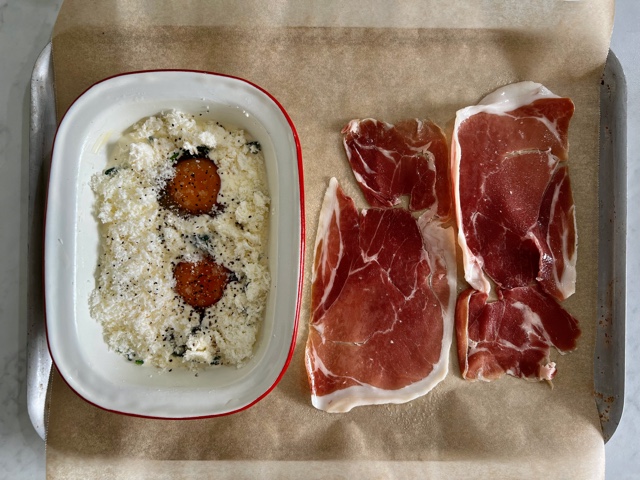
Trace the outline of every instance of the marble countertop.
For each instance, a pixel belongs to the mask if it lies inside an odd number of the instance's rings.
[[[45,478],[45,445],[32,427],[26,408],[26,385],[27,291],[27,227],[29,95],[29,83],[33,66],[40,52],[49,40],[61,0],[0,0],[0,225],[0,251],[6,252],[0,274],[0,320],[4,331],[0,339],[0,478]],[[640,275],[640,250],[634,250],[636,234],[640,233],[640,209],[632,207],[640,203],[640,123],[640,2],[636,0],[618,0],[611,48],[618,57],[626,74],[628,103],[627,138],[628,177],[627,260],[627,323],[625,404],[621,423],[612,439],[606,444],[606,478],[611,479],[640,479],[640,365],[637,360],[640,347],[640,322],[635,321],[640,313],[640,288],[634,280]]]

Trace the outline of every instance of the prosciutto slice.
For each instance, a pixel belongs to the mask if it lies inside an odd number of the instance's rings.
[[[343,129],[345,150],[356,179],[368,203],[375,207],[391,207],[398,204],[402,195],[410,195],[408,208],[412,211],[429,210],[443,220],[449,216],[451,208],[448,147],[444,134],[438,126],[427,120],[412,119],[403,121],[394,125],[370,118],[362,120],[353,120]]]
[[[332,178],[323,201],[316,240],[312,282],[310,330],[305,353],[305,361],[312,392],[312,403],[316,408],[330,412],[345,412],[359,405],[407,402],[428,392],[446,376],[453,328],[456,281],[455,248],[452,229],[443,229],[423,216],[417,222],[406,209],[366,209],[358,213],[354,203],[340,188],[336,179]]]
[[[554,346],[561,354],[576,349],[576,341],[580,334],[577,320],[569,314],[552,298],[536,286],[516,288],[500,292],[500,299],[487,303],[487,294],[470,288],[459,295],[456,307],[456,329],[459,363],[463,379],[492,381],[506,374],[531,380],[552,380],[556,373],[556,364],[549,359],[550,347]]]
[[[457,112],[452,144],[452,171],[457,221],[459,228],[458,241],[462,250],[465,278],[474,289],[486,293],[490,291],[490,278],[501,288],[525,287],[538,281],[546,292],[559,300],[565,299],[575,292],[577,244],[574,204],[566,165],[568,144],[567,139],[569,123],[575,108],[570,99],[559,97],[537,83],[521,82],[500,89],[483,99],[479,105],[468,107]]]

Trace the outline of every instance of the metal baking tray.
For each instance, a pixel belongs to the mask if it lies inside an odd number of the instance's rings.
[[[600,104],[601,112],[600,135],[599,202],[598,292],[597,336],[594,358],[594,392],[605,442],[611,438],[620,422],[624,401],[625,362],[626,236],[626,204],[627,200],[626,185],[626,125],[627,111],[625,78],[620,62],[610,50],[600,85]]]
[[[596,348],[594,358],[594,394],[598,408],[605,442],[611,438],[621,418],[624,399],[625,294],[626,188],[626,84],[621,66],[614,54],[610,51],[601,83],[601,114],[599,191],[600,195],[598,317]],[[42,247],[44,211],[52,145],[56,129],[56,120],[51,47],[49,43],[41,53],[35,65],[31,80],[31,109],[29,165],[29,248],[27,389],[28,412],[35,430],[44,440],[46,435],[46,410],[47,394],[52,362],[47,347],[44,320],[44,298],[42,281],[43,257]]]
[[[30,90],[31,95],[30,114],[29,157],[28,244],[28,296],[27,371],[27,407],[32,424],[41,438],[45,439],[46,431],[45,417],[47,393],[52,362],[47,347],[44,317],[43,262],[44,215],[52,145],[56,129],[55,98],[53,84],[53,71],[51,53],[51,43],[49,43],[37,58],[32,75]]]

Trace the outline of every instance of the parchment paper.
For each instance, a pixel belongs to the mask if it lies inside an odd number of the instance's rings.
[[[604,448],[593,392],[593,358],[596,323],[597,266],[599,81],[608,50],[613,18],[613,0],[557,1],[340,1],[310,2],[249,0],[244,2],[139,0],[65,1],[53,34],[53,55],[58,116],[90,85],[107,76],[128,71],[164,68],[202,69],[245,77],[272,92],[287,109],[297,127],[303,148],[307,221],[304,300],[297,348],[289,370],[271,395],[245,412],[222,418],[193,421],[160,421],[121,416],[100,410],[77,397],[54,371],[52,380],[47,443],[47,474],[52,478],[265,478],[604,478]],[[461,380],[455,354],[451,356],[449,377],[429,394],[405,405],[359,407],[346,414],[328,414],[312,408],[303,360],[307,330],[312,252],[320,204],[330,176],[336,176],[361,208],[365,206],[342,150],[340,128],[353,118],[375,117],[392,122],[411,117],[429,117],[450,131],[456,110],[472,104],[497,87],[520,80],[534,80],[575,101],[577,111],[570,130],[570,167],[578,216],[579,242],[577,293],[564,304],[580,320],[583,333],[576,352],[557,358],[559,372],[552,386],[508,378],[491,383],[471,383]]]

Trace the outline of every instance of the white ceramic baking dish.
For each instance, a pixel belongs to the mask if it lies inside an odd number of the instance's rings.
[[[196,418],[228,414],[247,408],[266,396],[278,384],[290,361],[294,348],[299,315],[304,245],[304,216],[301,150],[293,123],[279,102],[263,89],[245,80],[224,75],[193,71],[151,71],[122,74],[99,82],[83,93],[68,110],[60,124],[54,143],[46,212],[45,239],[45,291],[47,339],[53,361],[67,384],[85,400],[101,408],[119,413],[158,418]],[[103,339],[101,326],[90,316],[88,298],[94,286],[99,242],[98,225],[93,213],[94,195],[88,183],[94,173],[103,171],[107,163],[109,147],[133,124],[144,117],[170,109],[177,109],[244,129],[261,144],[266,164],[271,201],[269,264],[272,280],[265,316],[253,357],[244,367],[211,367],[195,376],[192,371],[175,369],[169,374],[136,364],[109,350]]]

